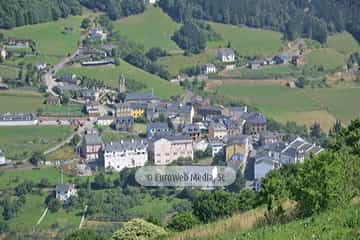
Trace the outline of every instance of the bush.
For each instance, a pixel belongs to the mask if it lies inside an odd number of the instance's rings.
[[[151,223],[145,221],[141,219],[134,219],[130,221],[126,223],[125,223],[121,229],[114,233],[111,239],[114,240],[152,240],[157,239],[162,236],[166,235],[166,231],[161,227],[155,225]]]
[[[58,211],[61,207],[61,203],[58,199],[54,198],[51,198],[48,203],[48,205],[47,205],[50,211],[53,212],[53,213]]]
[[[183,231],[191,228],[200,222],[198,220],[191,212],[183,212],[185,213],[180,213],[174,216],[170,221],[167,227],[175,231]]]

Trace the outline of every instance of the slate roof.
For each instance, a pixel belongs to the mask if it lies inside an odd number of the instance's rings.
[[[244,113],[243,116],[246,121],[251,123],[258,124],[266,124],[267,122],[266,118],[263,114],[256,112],[247,112],[249,113]]]
[[[230,136],[228,140],[228,144],[246,144],[246,143],[248,140],[248,136],[244,135],[233,135],[235,136]]]
[[[37,119],[36,115],[33,113],[6,113],[4,114],[0,114],[0,121],[33,121]]]
[[[229,48],[223,48],[218,50],[218,54],[225,56],[234,55],[235,55],[235,53],[233,49]]]
[[[127,93],[126,96],[125,101],[147,101],[155,99],[155,98],[152,92],[142,92],[144,93],[139,92],[135,92],[133,93]]]
[[[75,188],[74,184],[59,184],[57,185],[56,186],[56,192],[67,192],[71,189]]]
[[[120,117],[116,118],[116,124],[120,124],[127,123],[133,124],[134,122],[134,118],[130,116],[123,116],[125,117]]]
[[[117,142],[112,142],[108,144],[106,144],[104,148],[105,152],[117,152],[132,151],[138,149],[142,149],[147,148],[147,142],[146,142],[142,139],[134,139],[130,140],[126,140]]]
[[[158,122],[154,122],[152,123],[148,123],[146,126],[147,130],[154,129],[167,129],[169,128],[167,123]]]
[[[101,136],[94,134],[87,134],[89,135],[85,135],[84,140],[86,145],[101,145],[103,143],[101,137]]]

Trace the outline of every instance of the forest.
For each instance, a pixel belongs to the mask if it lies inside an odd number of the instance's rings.
[[[270,29],[284,33],[286,39],[292,40],[298,37],[307,37],[318,41],[322,43],[326,42],[328,33],[338,32],[345,30],[351,32],[356,39],[360,42],[360,5],[359,1],[353,0],[331,0],[327,1],[321,0],[315,0],[311,1],[303,0],[275,0],[271,1],[263,0],[226,0],[222,1],[212,0],[160,0],[159,4],[161,8],[177,21],[183,23],[193,18],[198,19],[236,25],[242,24],[250,27]]]
[[[122,17],[143,12],[145,8],[145,3],[141,0],[123,0],[119,1],[105,0],[14,0],[10,1],[6,0],[0,0],[0,28],[10,29],[14,27],[45,22],[53,21],[60,18],[64,18],[70,15],[77,15],[81,14],[82,6],[84,6],[90,9],[103,11],[110,19],[115,20]]]

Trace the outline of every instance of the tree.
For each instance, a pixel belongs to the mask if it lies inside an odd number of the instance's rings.
[[[175,231],[183,231],[189,229],[193,227],[199,223],[198,219],[190,212],[186,212],[182,213],[179,213],[171,218],[170,223],[169,221],[168,228],[169,228]]]
[[[61,207],[61,202],[57,199],[53,197],[48,201],[48,205],[47,205],[50,211],[54,213],[58,211],[59,211],[59,210]]]
[[[4,221],[0,220],[0,234],[7,232],[9,229],[9,228],[8,224]]]
[[[190,21],[188,21],[174,34],[173,39],[179,46],[180,47],[185,50],[196,54],[202,52],[206,47],[206,37],[204,33],[194,22]]]
[[[86,29],[88,29],[91,25],[91,20],[88,18],[84,18],[81,23],[81,28]]]
[[[246,182],[244,177],[242,173],[242,170],[238,170],[236,177],[235,182],[228,186],[227,185],[227,190],[231,191],[229,192],[239,193],[245,186],[245,182]]]
[[[71,96],[70,92],[68,91],[64,91],[64,92],[61,97],[62,101],[63,104],[66,105],[70,102]]]
[[[37,151],[33,153],[29,160],[32,164],[37,166],[37,164],[38,166],[40,162],[41,163],[45,162],[47,158],[45,157],[47,156],[43,155],[45,154],[39,151]]]
[[[150,60],[154,62],[157,61],[158,58],[166,56],[167,54],[166,50],[164,50],[158,47],[154,47],[150,49],[146,54],[146,55]]]
[[[114,240],[137,240],[141,239],[154,240],[166,235],[166,231],[162,228],[146,221],[141,219],[134,219],[124,224],[122,228],[114,233],[111,239]]]
[[[315,139],[320,139],[322,136],[323,135],[321,129],[320,123],[316,122],[314,122],[314,123],[310,128],[310,136]]]

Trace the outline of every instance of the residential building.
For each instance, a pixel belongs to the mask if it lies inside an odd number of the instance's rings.
[[[81,149],[81,154],[87,161],[100,159],[99,158],[99,154],[102,148],[103,143],[101,138],[102,137],[97,134],[89,133],[84,136]]]
[[[266,131],[267,121],[264,115],[260,113],[256,112],[248,112],[243,115],[243,117],[246,121],[244,127],[244,134],[247,135],[257,135],[261,133],[262,132]]]
[[[116,105],[116,116],[119,117],[131,116],[132,117],[135,119],[142,118],[140,117],[145,117],[148,104],[147,103],[137,102],[124,102],[126,103],[121,103]]]
[[[218,139],[209,139],[209,144],[211,148],[212,152],[212,157],[214,157],[220,154],[223,154],[224,153],[224,149],[225,145],[224,142]]]
[[[75,74],[69,73],[64,73],[64,74],[59,77],[61,78],[58,78],[58,81],[70,84],[72,84],[76,85],[77,83],[77,79]]]
[[[134,122],[134,118],[130,116],[127,116],[123,117],[117,117],[115,121],[115,129],[121,131],[132,132],[133,130]]]
[[[267,145],[273,143],[281,142],[283,138],[283,135],[277,132],[267,131],[263,131],[265,132],[261,132],[260,135],[259,141],[260,145]]]
[[[94,41],[101,40],[99,41],[104,41],[106,39],[107,35],[102,29],[97,28],[93,28],[90,32],[89,34],[89,38]]]
[[[214,118],[222,116],[223,107],[211,106],[200,106],[202,107],[198,107],[196,110],[197,119],[201,121],[210,121]]]
[[[190,105],[186,104],[174,103],[160,103],[156,104],[149,104],[148,107],[146,115],[147,115],[147,119],[150,121],[158,120],[161,116],[165,118],[169,118],[173,124],[176,129],[180,126],[184,126],[185,124],[189,124],[193,123],[193,119],[195,114],[194,107]]]
[[[324,149],[314,144],[311,144],[299,137],[296,138],[296,139],[291,142],[281,151],[281,155],[280,160],[281,164],[288,164],[303,163],[305,158],[309,156],[312,154],[316,155],[323,151]]]
[[[51,105],[60,105],[61,103],[60,97],[56,96],[51,96],[51,95],[47,97],[46,104]]]
[[[80,96],[83,100],[87,101],[91,101],[93,102],[98,101],[100,93],[99,95],[99,92],[97,90],[93,89],[82,88],[81,90],[80,88]]]
[[[47,69],[47,63],[39,63],[37,64],[36,65],[36,69],[39,71],[43,71]]]
[[[97,118],[96,124],[99,126],[110,126],[114,123],[115,119],[114,117],[110,116],[101,116]]]
[[[167,165],[172,163],[180,158],[188,158],[192,160],[194,159],[193,152],[194,154],[193,147],[193,143],[192,138],[181,135],[169,135],[167,136],[159,136],[154,138],[151,143],[149,149],[149,153],[152,160],[154,160],[155,165]]]
[[[226,126],[221,122],[211,122],[209,125],[209,138],[223,140],[227,135],[228,134]]]
[[[86,113],[90,117],[96,117],[100,116],[100,113],[98,104],[95,102],[87,102],[86,104],[85,102],[84,109]]]
[[[6,164],[6,159],[5,154],[0,148],[0,165],[2,165]]]
[[[254,170],[254,178],[257,180],[261,180],[265,177],[267,173],[273,170],[279,169],[281,166],[279,159],[277,159],[271,152],[265,151],[259,152],[261,153],[256,154]]]
[[[0,126],[25,126],[36,125],[38,124],[38,120],[37,116],[33,113],[6,113],[4,114],[0,114]]]
[[[5,48],[1,48],[0,51],[0,57],[4,60],[7,58],[8,54]]]
[[[263,61],[257,60],[253,60],[255,61],[250,61],[248,65],[249,68],[253,70],[257,70],[261,68],[261,67],[264,63]]]
[[[239,135],[243,133],[243,129],[246,121],[242,119],[229,118],[225,118],[223,121],[227,131],[227,136]]]
[[[223,48],[225,49],[219,49],[217,55],[217,56],[219,59],[221,61],[225,63],[235,62],[236,55],[233,49],[227,48]]]
[[[74,184],[60,184],[56,185],[55,194],[56,192],[56,199],[57,199],[63,202],[67,203],[69,200],[71,196],[76,196],[77,192],[77,191]]]
[[[164,134],[168,134],[170,132],[170,128],[169,128],[167,123],[159,122],[156,122],[152,123],[148,123],[146,126],[147,136],[150,138],[154,137],[155,135]]]
[[[198,141],[204,139],[206,139],[208,136],[208,130],[206,126],[202,123],[200,122],[196,122],[198,123],[186,124],[185,125],[182,130],[183,135],[187,136],[193,139],[193,141]]]
[[[211,64],[206,64],[204,68],[203,73],[207,75],[209,74],[216,73],[217,71],[217,69],[215,65],[210,63]]]
[[[242,117],[244,114],[248,112],[248,109],[246,105],[242,106],[236,107],[225,107],[222,112],[223,112],[223,115],[234,119],[238,119]]]
[[[242,135],[239,135],[235,136],[229,137],[226,147],[226,161],[240,161],[244,163],[246,163],[247,158],[251,148],[248,136]]]
[[[118,117],[126,117],[131,116],[131,111],[130,104],[126,103],[120,103],[116,105],[115,116]]]
[[[104,160],[104,168],[113,170],[117,171],[121,171],[126,168],[132,168],[141,167],[145,165],[148,160],[147,144],[144,140],[140,139],[134,139],[130,140],[123,140],[119,142],[112,142],[105,145],[104,150],[103,156]]]

